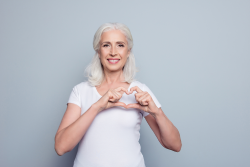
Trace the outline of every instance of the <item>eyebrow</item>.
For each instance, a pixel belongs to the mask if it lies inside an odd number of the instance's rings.
[[[126,43],[122,41],[118,41],[115,43],[121,43],[126,44]],[[104,43],[112,43],[108,41],[104,41],[103,43],[102,41],[102,45]]]

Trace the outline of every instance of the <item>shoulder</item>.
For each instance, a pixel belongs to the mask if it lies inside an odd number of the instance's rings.
[[[81,82],[74,86],[77,87],[90,86],[88,82],[89,81],[85,81]]]
[[[141,82],[136,80],[137,81],[133,81],[133,83],[132,87],[137,86],[142,90],[144,91],[145,85],[145,84]]]
[[[139,81],[134,81],[132,87],[137,86],[143,91],[145,91],[152,95],[153,94],[151,90],[146,84]]]
[[[91,86],[88,81],[84,81],[80,83],[79,83],[72,88],[75,89],[76,89],[80,91],[86,89],[90,89],[91,87]]]
[[[84,81],[84,82],[79,83],[73,87],[73,91],[72,89],[73,94],[74,94],[82,98],[85,98],[83,97],[88,96],[92,94],[93,92],[93,88],[89,83],[88,81]]]

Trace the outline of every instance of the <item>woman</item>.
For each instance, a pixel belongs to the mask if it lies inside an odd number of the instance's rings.
[[[166,116],[162,110],[160,104],[154,95],[146,85],[134,80],[136,70],[135,65],[135,60],[131,50],[133,45],[133,40],[130,31],[125,25],[118,23],[105,23],[97,31],[94,37],[93,45],[96,53],[91,63],[86,70],[88,74],[88,81],[80,83],[74,87],[70,95],[66,111],[64,115],[55,137],[55,149],[58,155],[62,155],[70,151],[79,143],[78,151],[74,163],[74,167],[145,167],[144,161],[139,142],[140,134],[139,132],[142,119],[144,117],[163,147],[178,152],[182,146],[179,133],[177,129]]]

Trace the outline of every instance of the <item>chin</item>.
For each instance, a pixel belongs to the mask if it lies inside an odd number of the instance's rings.
[[[106,69],[112,72],[119,71],[123,69],[119,67],[118,67],[106,67]]]

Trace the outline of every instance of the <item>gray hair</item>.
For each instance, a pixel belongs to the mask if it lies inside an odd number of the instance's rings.
[[[137,71],[138,71],[135,64],[135,58],[133,52],[132,54],[133,40],[131,33],[129,29],[126,25],[119,23],[105,23],[99,27],[94,36],[93,45],[93,47],[96,52],[91,62],[87,67],[85,70],[86,77],[88,77],[88,80],[91,86],[97,86],[101,84],[104,78],[104,74],[100,59],[99,60],[98,52],[100,48],[100,42],[102,33],[111,30],[120,30],[126,37],[128,44],[128,49],[131,50],[130,53],[129,57],[128,57],[123,69],[124,82],[132,83],[130,82],[134,81],[134,78]]]

